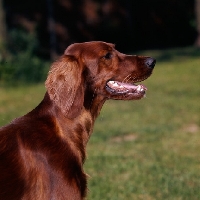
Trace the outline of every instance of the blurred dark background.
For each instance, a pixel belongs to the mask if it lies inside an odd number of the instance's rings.
[[[10,58],[14,55],[19,55],[19,52],[29,52],[28,55],[34,56],[48,60],[49,58],[54,59],[59,55],[63,53],[64,49],[70,44],[76,42],[81,42],[95,40],[100,40],[115,43],[119,51],[128,52],[149,49],[163,49],[168,48],[190,46],[195,44],[200,47],[200,38],[198,32],[200,33],[200,0],[106,0],[0,0],[0,61]]]

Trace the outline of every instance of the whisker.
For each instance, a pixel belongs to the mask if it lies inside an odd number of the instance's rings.
[[[129,76],[128,74],[123,80],[122,82],[125,82],[126,80]]]
[[[126,83],[130,80],[131,76],[131,74],[130,74],[126,76],[122,82]]]
[[[127,82],[131,80],[132,82],[133,78],[131,75],[128,80],[127,81]]]

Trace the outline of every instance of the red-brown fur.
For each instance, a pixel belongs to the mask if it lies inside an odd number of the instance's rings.
[[[130,100],[135,98],[124,95],[113,95],[109,93],[105,89],[106,82],[111,79],[122,81],[130,74],[132,78],[129,77],[129,82],[135,82],[146,79],[152,73],[152,67],[146,66],[145,62],[148,57],[130,56],[121,53],[114,49],[114,45],[102,42],[88,42],[70,45],[66,50],[63,56],[53,63],[46,82],[47,91],[42,101],[34,110],[23,116],[12,121],[9,125],[5,126],[0,129],[0,200],[82,200],[86,196],[87,186],[86,175],[83,171],[83,165],[85,158],[85,148],[92,131],[95,120],[99,113],[102,106],[107,99],[119,99]],[[109,51],[112,55],[112,57],[105,56]]]

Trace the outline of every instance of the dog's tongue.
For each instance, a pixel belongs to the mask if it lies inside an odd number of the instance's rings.
[[[148,89],[143,85],[138,85],[126,83],[124,83],[117,81],[109,81],[107,84],[109,87],[115,90],[126,92],[125,91],[129,92],[127,91],[132,92],[136,91],[139,92],[145,91]]]

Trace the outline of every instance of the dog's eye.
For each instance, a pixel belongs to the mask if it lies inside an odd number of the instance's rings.
[[[111,53],[107,53],[104,57],[106,59],[111,59],[112,58],[112,54]]]

